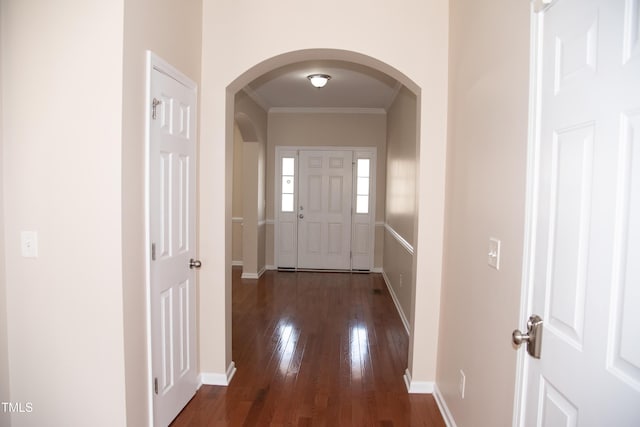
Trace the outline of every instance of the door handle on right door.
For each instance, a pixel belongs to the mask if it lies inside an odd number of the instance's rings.
[[[303,219],[304,218],[304,214],[300,213],[299,216],[300,219]]]
[[[527,323],[527,331],[524,335],[519,329],[514,330],[512,334],[512,341],[518,349],[523,342],[527,342],[527,352],[534,358],[540,359],[542,341],[543,321],[540,316],[533,314],[535,315],[530,316]]]

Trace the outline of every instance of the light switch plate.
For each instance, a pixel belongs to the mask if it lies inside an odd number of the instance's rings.
[[[489,266],[499,271],[500,261],[500,252],[501,240],[491,237],[489,240],[488,263]]]
[[[28,258],[38,258],[38,236],[36,231],[21,231],[21,253],[23,257]]]

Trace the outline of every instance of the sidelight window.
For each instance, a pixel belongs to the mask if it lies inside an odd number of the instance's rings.
[[[295,158],[291,157],[282,157],[282,173],[281,178],[282,182],[281,199],[281,212],[294,212],[294,190],[295,168]]]
[[[356,190],[356,214],[369,214],[370,180],[370,159],[366,158],[359,158],[357,161],[357,168],[356,173],[357,177]]]

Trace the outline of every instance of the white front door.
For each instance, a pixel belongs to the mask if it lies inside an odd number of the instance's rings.
[[[347,270],[351,269],[351,231],[353,172],[353,151],[299,151],[299,172],[300,176],[298,206],[298,268],[307,269],[332,269]]]
[[[190,266],[190,261],[195,258],[196,238],[195,220],[196,182],[196,85],[165,66],[150,68],[150,96],[149,103],[153,106],[149,126],[149,234],[151,246],[150,277],[150,309],[154,426],[167,426],[194,395],[198,387],[196,365],[195,271]],[[160,63],[158,59],[150,57],[151,63]]]
[[[557,0],[537,17],[537,75],[530,185],[529,210],[530,215],[529,248],[525,269],[528,273],[528,304],[521,323],[531,314],[538,314],[543,320],[541,359],[524,356],[522,396],[518,422],[520,426],[608,426],[625,427],[640,426],[640,2],[636,0]]]

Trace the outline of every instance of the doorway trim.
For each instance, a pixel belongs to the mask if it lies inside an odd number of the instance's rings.
[[[349,151],[353,153],[353,160],[354,164],[360,159],[371,159],[369,175],[370,182],[369,193],[370,193],[368,230],[370,243],[366,261],[368,268],[354,268],[353,258],[358,255],[353,253],[355,234],[353,226],[350,239],[352,256],[350,271],[373,271],[374,267],[375,239],[376,211],[376,199],[377,147],[313,146],[275,146],[274,188],[274,214],[275,219],[274,230],[274,263],[276,268],[287,268],[298,269],[297,251],[298,247],[298,236],[297,221],[293,222],[291,230],[292,236],[290,244],[295,244],[295,251],[285,263],[289,265],[283,265],[283,256],[280,252],[282,244],[280,234],[284,218],[280,208],[282,193],[282,158],[289,156],[295,157],[294,202],[294,206],[297,205],[297,198],[299,193],[298,184],[300,174],[298,160],[300,151]],[[352,192],[352,206],[351,225],[355,224],[355,212],[356,186],[354,185]],[[356,180],[356,170],[354,167],[352,179],[355,184]],[[297,215],[296,209],[293,216]],[[283,214],[289,216],[292,214]]]
[[[539,172],[539,129],[540,123],[539,108],[541,96],[541,88],[542,44],[543,6],[536,0],[531,0],[530,25],[529,95],[528,118],[527,161],[525,196],[525,208],[521,287],[520,307],[518,320],[520,325],[526,324],[528,315],[531,311],[533,292],[533,261],[535,244],[536,228],[535,218],[538,206],[537,195],[537,187]],[[517,355],[512,426],[524,426],[524,406],[527,390],[527,374],[528,370],[527,357],[526,351],[518,351]]]

